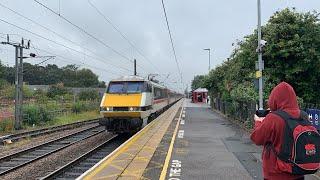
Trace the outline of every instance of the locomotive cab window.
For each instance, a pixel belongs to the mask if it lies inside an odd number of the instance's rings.
[[[128,82],[127,85],[127,93],[141,93],[143,91],[144,87],[144,82]]]
[[[122,82],[113,82],[109,84],[108,88],[107,92],[108,90],[108,93],[124,93],[125,88],[125,84]]]
[[[146,91],[146,89],[143,81],[132,81],[128,82],[110,82],[110,83],[107,90],[108,93],[120,94],[124,94],[141,93]]]

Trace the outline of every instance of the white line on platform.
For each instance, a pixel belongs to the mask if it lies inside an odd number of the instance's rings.
[[[180,139],[184,138],[184,130],[179,130],[178,134],[178,138],[180,138]]]

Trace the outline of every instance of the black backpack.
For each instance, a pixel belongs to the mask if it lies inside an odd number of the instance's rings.
[[[320,136],[316,128],[311,125],[310,121],[301,118],[297,119],[293,118],[287,113],[283,111],[275,111],[271,112],[281,117],[285,122],[284,132],[283,137],[283,143],[281,146],[280,152],[277,153],[272,145],[269,146],[273,151],[278,158],[277,163],[278,167],[283,171],[289,173],[297,175],[314,174],[320,167]]]

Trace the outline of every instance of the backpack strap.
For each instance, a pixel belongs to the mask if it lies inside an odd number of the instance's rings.
[[[310,121],[306,119],[303,117],[302,116],[307,113],[301,110],[300,109],[300,113],[299,118],[294,118],[290,116],[287,112],[280,110],[275,111],[271,112],[279,116],[284,120],[285,120],[286,125],[287,125],[292,129],[294,129],[298,124],[305,125],[311,125]]]
[[[267,149],[272,150],[273,153],[281,160],[288,163],[292,162],[290,158],[291,158],[292,152],[292,147],[294,142],[293,139],[293,133],[292,131],[294,128],[298,123],[297,119],[292,118],[287,112],[279,110],[271,112],[277,115],[283,119],[285,123],[284,131],[284,135],[282,138],[282,142],[281,146],[280,151],[281,152],[277,153],[272,143],[271,143],[267,145]]]

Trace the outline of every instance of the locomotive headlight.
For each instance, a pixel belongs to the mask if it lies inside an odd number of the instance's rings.
[[[113,108],[111,107],[106,107],[102,106],[104,107],[100,107],[100,111],[113,111]]]
[[[129,111],[140,111],[142,109],[139,107],[129,107]]]

